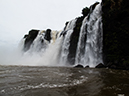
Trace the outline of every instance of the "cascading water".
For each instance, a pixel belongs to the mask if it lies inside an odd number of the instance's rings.
[[[87,17],[84,18],[82,23],[79,20],[79,24],[83,23],[82,24],[80,31],[79,41],[78,38],[78,34],[74,34],[74,32],[79,32],[75,30],[77,29],[76,23],[77,25],[78,23],[78,18],[76,19],[71,20],[69,23],[65,23],[67,24],[62,32],[60,33],[56,31],[52,31],[49,29],[45,31],[41,30],[42,31],[36,30],[31,30],[27,36],[22,39],[20,48],[18,48],[22,50],[21,53],[18,49],[18,53],[17,51],[15,55],[13,52],[13,58],[10,57],[8,61],[10,61],[10,64],[13,65],[14,63],[20,65],[29,65],[38,66],[36,65],[45,66],[65,66],[72,65],[76,66],[76,64],[82,64],[85,68],[85,66],[94,67],[98,64],[101,63],[103,63],[102,56],[102,40],[103,36],[102,29],[102,23],[101,8],[101,4],[99,4],[93,7],[95,7],[93,10],[91,7],[91,10]],[[75,65],[73,64],[71,64],[70,59],[75,60]],[[76,43],[77,46],[71,46],[75,44],[72,43]],[[74,38],[76,42],[72,42],[74,41]],[[75,52],[75,54],[73,54],[74,50]],[[73,47],[74,49],[73,51],[72,49]],[[56,34],[59,33],[58,35]],[[78,41],[78,46],[77,44]],[[69,56],[72,55],[71,57]],[[76,57],[75,55],[76,53]]]
[[[52,39],[50,43],[46,40],[45,40],[44,36],[45,38],[45,33],[44,33],[41,31],[39,31],[38,35],[36,37],[30,47],[28,51],[23,53],[25,54],[23,55],[26,55],[26,53],[29,58],[30,56],[29,57],[30,53],[32,58],[34,56],[35,59],[35,56],[38,57],[36,64],[37,65],[56,66],[56,65],[61,66],[65,66],[67,62],[69,51],[70,42],[70,38],[73,32],[74,26],[75,28],[76,19],[73,20],[71,20],[67,25],[65,29],[60,33],[58,37],[55,35],[59,32],[55,31],[52,31],[51,35],[52,37]],[[56,36],[57,38],[55,41]]]
[[[63,40],[63,36],[59,37],[61,38],[57,38],[54,44],[52,43],[49,44],[46,50],[42,55],[37,65],[53,66],[65,66],[61,64],[59,64],[59,60],[61,51],[61,48]]]
[[[80,64],[79,63],[83,65],[84,66],[95,67],[97,64],[102,63],[103,63],[102,56],[102,37],[103,39],[102,35],[103,37],[102,28],[102,23],[101,8],[101,4],[100,4],[96,5],[96,6],[92,13],[90,13],[88,19],[86,16],[83,22],[80,34],[78,46],[76,56],[76,64]],[[84,44],[84,40],[81,39],[84,39],[83,35],[86,34],[87,34],[86,41],[85,45],[85,54],[81,53],[81,49],[83,49],[84,47],[82,44]]]
[[[42,29],[41,32],[40,30],[37,36],[33,42],[29,50],[31,54],[32,53],[35,52],[41,52],[39,53],[46,51],[44,50],[48,47],[46,46],[50,43],[48,41],[44,39],[44,33],[42,33]]]
[[[61,55],[60,62],[60,64],[64,64],[62,65],[69,63],[67,62],[68,58],[69,50],[70,43],[70,39],[72,32],[73,34],[73,30],[74,28],[76,23],[76,19],[72,20],[71,20],[66,27],[63,32],[66,34],[63,42]]]
[[[3,59],[4,61],[1,60],[2,63],[0,64],[5,65],[17,65],[34,66],[60,66],[59,63],[59,58],[61,51],[62,44],[63,40],[63,36],[60,36],[62,37],[56,39],[56,40],[55,42],[56,34],[59,32],[57,31],[52,31],[51,33],[52,39],[50,43],[46,40],[44,38],[45,34],[42,30],[38,32],[38,34],[30,46],[31,47],[27,50],[24,50],[25,46],[25,42],[26,38],[23,38],[19,44],[18,48],[13,51],[12,51],[5,57],[4,55],[3,58],[6,58],[6,62],[5,59]]]
[[[77,49],[76,54],[75,60],[75,64],[84,64],[84,59],[85,49],[84,51],[86,42],[85,40],[86,36],[86,27],[87,17],[85,17],[82,24],[80,32],[79,40]]]

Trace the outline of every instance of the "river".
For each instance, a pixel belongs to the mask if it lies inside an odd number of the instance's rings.
[[[104,69],[86,68],[81,68],[61,67],[52,67],[34,66],[0,66],[0,96],[129,96],[129,71],[123,70]]]

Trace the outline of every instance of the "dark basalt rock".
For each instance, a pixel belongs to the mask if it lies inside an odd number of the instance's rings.
[[[76,24],[73,30],[73,32],[70,38],[70,44],[69,48],[68,61],[72,64],[76,63],[75,62],[76,51],[79,38],[80,30],[82,23],[82,22],[84,18],[85,17],[77,17],[79,18],[75,18],[77,19]]]
[[[50,42],[51,38],[52,40],[51,35],[51,29],[47,29],[45,33],[44,39],[45,39]]]
[[[76,68],[85,68],[80,64],[79,64],[74,67]]]
[[[27,33],[26,36],[25,34],[23,38],[27,38],[28,37]]]
[[[61,37],[61,35],[65,36],[67,32],[66,29],[67,26],[69,22],[67,22],[66,21],[65,26],[63,30],[60,35]]]
[[[24,47],[24,51],[27,51],[30,47],[35,38],[37,37],[39,30],[37,30],[33,29],[29,31],[29,34],[24,36],[25,40]]]
[[[125,69],[129,68],[129,48],[128,43],[129,45],[129,4],[128,0],[102,0],[102,7],[103,15],[102,13],[103,25],[103,42],[104,64],[110,68],[119,69]],[[109,66],[109,63],[113,63],[111,64]],[[114,62],[117,61],[117,63]]]
[[[107,67],[103,64],[102,63],[98,64],[95,68],[105,68]]]
[[[90,10],[88,7],[84,7],[86,8],[83,8],[82,13],[83,17],[87,16],[89,14]]]
[[[89,68],[88,64],[85,68]]]
[[[112,65],[108,68],[114,69],[118,69],[116,65]]]

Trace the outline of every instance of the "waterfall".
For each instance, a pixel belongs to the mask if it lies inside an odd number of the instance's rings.
[[[84,51],[85,47],[86,40],[85,42],[86,34],[86,27],[87,17],[85,17],[82,24],[80,32],[79,40],[77,49],[76,54],[75,60],[75,64],[84,64],[83,60],[84,62],[84,56],[85,50]]]
[[[68,62],[67,61],[69,52],[70,40],[71,34],[73,33],[73,29],[74,29],[76,23],[76,19],[72,20],[71,20],[66,27],[63,32],[67,34],[64,36],[64,41],[63,42],[61,55],[60,62],[60,64],[67,64]]]
[[[10,60],[9,64],[27,65],[31,65],[35,66],[39,65],[40,66],[65,66],[72,65],[76,66],[76,64],[80,64],[84,66],[95,67],[97,64],[102,63],[103,63],[102,54],[102,47],[103,47],[102,43],[103,39],[102,24],[101,8],[101,4],[95,3],[94,6],[89,7],[91,8],[89,13],[85,18],[83,17],[74,19],[69,22],[67,22],[65,27],[63,31],[60,32],[56,31],[51,31],[51,29],[43,30],[37,30],[33,29],[29,31],[29,34],[24,36],[24,37],[21,41],[20,46],[22,47],[18,48],[22,51],[17,50],[16,54],[13,54],[13,58],[10,57],[9,60]],[[75,64],[70,64],[70,60],[75,60]],[[78,46],[77,47],[72,45],[75,45],[73,43]],[[80,32],[78,33],[73,33],[75,32]],[[77,42],[72,42],[75,40]],[[79,28],[80,30],[80,31],[78,30]],[[82,21],[83,19],[83,23]],[[77,22],[77,26],[76,24]],[[80,27],[81,25],[81,29]],[[79,37],[78,35],[79,33]],[[78,41],[78,45],[77,43]],[[75,54],[74,52],[75,50]],[[76,53],[76,57],[75,55]]]
[[[103,63],[102,56],[102,40],[103,36],[102,29],[102,23],[101,8],[101,4],[98,4],[92,12],[92,13],[89,14],[89,18],[85,17],[85,18],[82,25],[81,29],[80,34],[78,45],[76,56],[76,64],[82,64],[84,66],[95,67],[97,64],[102,63]],[[84,40],[84,36],[86,33],[86,43]],[[84,55],[82,50],[83,49],[84,49],[84,48],[85,47],[84,53]],[[85,45],[86,46],[82,46],[84,45],[83,44]]]
[[[63,36],[61,36],[61,37],[56,39],[55,43],[53,43],[49,44],[46,50],[42,55],[37,65],[53,66],[66,66],[64,65],[59,64],[59,60],[61,51],[62,46],[61,48],[63,40]]]
[[[33,55],[38,54],[42,54],[44,51],[45,53],[45,51],[48,46],[49,42],[48,41],[44,39],[44,35],[43,30],[42,30],[38,32],[38,34],[31,45],[28,51],[23,54],[26,54],[31,55],[29,54]]]
[[[59,58],[61,51],[63,39],[63,36],[60,36],[62,37],[56,39],[56,33],[57,35],[58,31],[52,31],[51,33],[52,39],[50,43],[46,40],[45,41],[44,36],[45,34],[43,30],[42,30],[38,32],[38,34],[32,43],[29,49],[26,52],[24,49],[25,39],[27,38],[23,38],[19,44],[18,48],[15,51],[17,52],[11,52],[10,55],[7,56],[10,58],[6,58],[7,62],[6,61],[1,64],[3,64],[8,65],[6,64],[11,65],[17,65],[34,66],[61,66],[63,65],[59,65]]]

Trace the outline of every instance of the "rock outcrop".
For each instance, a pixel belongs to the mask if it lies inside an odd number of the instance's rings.
[[[51,38],[52,40],[51,35],[51,29],[47,29],[45,33],[44,39],[45,39],[50,42]]]
[[[25,41],[24,46],[24,51],[26,51],[30,49],[30,47],[37,36],[40,30],[39,30],[34,29],[30,30],[28,34],[24,36]],[[43,39],[40,39],[43,41],[41,41],[43,44],[44,40],[44,39],[48,41],[49,42],[50,42],[52,38],[51,35],[51,29],[47,29],[44,33],[45,34]]]
[[[109,67],[109,68],[122,69],[129,69],[129,36],[129,4],[128,0],[102,0],[103,20],[103,43],[104,61],[105,65]]]
[[[39,30],[37,30],[33,29],[29,31],[29,34],[24,36],[25,40],[24,47],[24,51],[27,51],[30,47],[35,38],[37,37]]]

